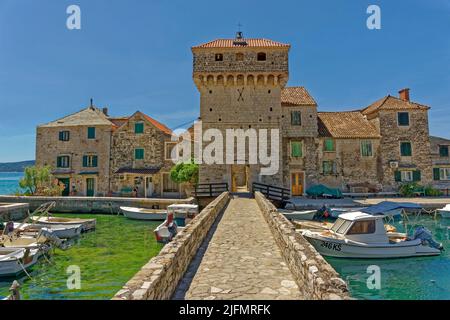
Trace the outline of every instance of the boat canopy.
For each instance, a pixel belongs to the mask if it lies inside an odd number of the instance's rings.
[[[419,210],[424,209],[419,205],[414,203],[404,202],[398,202],[384,201],[376,205],[362,209],[360,210],[363,212],[372,215],[383,215],[388,212],[400,209],[414,209]]]

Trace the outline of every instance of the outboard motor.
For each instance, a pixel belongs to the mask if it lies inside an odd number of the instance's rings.
[[[329,217],[330,215],[329,210],[325,204],[323,207],[318,210],[314,216],[313,220],[318,220],[320,221]]]
[[[422,244],[427,244],[435,249],[444,250],[442,243],[438,243],[433,239],[431,231],[430,231],[426,228],[422,226],[418,226],[414,231],[413,238],[413,240],[417,239],[421,239],[422,240]]]

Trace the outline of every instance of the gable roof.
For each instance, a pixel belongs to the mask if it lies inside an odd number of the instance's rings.
[[[395,97],[389,95],[376,101],[361,111],[365,115],[374,113],[380,110],[426,110],[430,109],[429,107],[424,105],[405,100]]]
[[[172,133],[172,130],[165,125],[161,123],[156,120],[145,114],[143,114],[146,119],[150,122],[157,128],[163,132],[169,135],[173,134]]]
[[[107,125],[111,126],[113,124],[103,112],[103,111],[93,106],[91,106],[84,109],[54,121],[38,126],[39,127],[55,127],[76,126],[89,125],[93,126],[100,125]]]
[[[121,126],[128,121],[129,117],[128,116],[124,116],[122,117],[109,117],[109,119],[114,125],[117,128]]]
[[[351,111],[347,112],[318,112],[318,123],[319,137],[349,138],[380,138],[380,135],[374,125],[372,125],[360,111]]]
[[[118,128],[124,127],[123,126],[127,123],[128,123],[131,118],[138,114],[142,115],[143,118],[149,122],[159,130],[166,134],[171,135],[172,135],[172,130],[170,129],[165,125],[159,122],[153,118],[139,111],[136,111],[133,115],[129,117],[113,118],[112,121],[114,121]]]
[[[267,39],[259,38],[250,38],[248,39],[238,39],[240,40],[232,39],[218,39],[192,47],[192,49],[203,48],[238,48],[242,47],[249,48],[255,48],[259,47],[264,48],[275,47],[279,47],[290,48],[289,44],[282,43]]]
[[[281,102],[282,106],[301,106],[305,105],[312,106],[316,106],[317,104],[313,98],[309,93],[304,87],[287,87],[281,90]]]

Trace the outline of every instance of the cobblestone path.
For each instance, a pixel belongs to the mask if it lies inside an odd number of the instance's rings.
[[[262,299],[302,299],[297,286],[281,255],[280,250],[274,240],[270,230],[257,204],[254,199],[234,197],[230,202],[218,224],[199,266],[185,295],[184,299],[245,299],[249,300]]]

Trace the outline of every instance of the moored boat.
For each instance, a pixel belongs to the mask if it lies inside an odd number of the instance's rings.
[[[341,214],[333,225],[331,229],[314,231],[308,230],[302,230],[301,233],[315,248],[320,253],[326,256],[340,257],[345,258],[395,258],[440,255],[442,246],[433,240],[429,231],[422,227],[417,228],[413,237],[407,237],[406,234],[392,232],[388,234],[383,222],[383,216],[375,216],[360,212],[352,212]]]
[[[71,226],[82,225],[82,231],[85,232],[96,228],[96,219],[85,219],[75,218],[53,217],[49,216],[33,217],[29,217],[34,223],[46,226],[53,226],[58,225],[67,226]]]
[[[450,220],[450,204],[447,204],[444,208],[440,209],[439,209],[435,212],[443,218],[449,218]]]
[[[298,211],[292,210],[278,209],[278,212],[282,213],[287,219],[292,220],[306,220],[310,221],[313,220],[317,212],[317,210],[312,210]]]
[[[174,204],[167,207],[167,217],[165,221],[154,230],[155,236],[157,241],[161,243],[166,243],[172,240],[180,230],[181,230],[192,221],[199,212],[198,205],[188,204]]]
[[[6,277],[15,276],[23,272],[33,266],[38,260],[38,250],[32,249],[14,248],[16,249],[6,248],[0,248],[0,277]]]
[[[152,221],[165,220],[167,214],[167,210],[153,209],[139,208],[122,206],[120,209],[124,216],[130,219],[139,220],[148,220]]]
[[[33,236],[37,235],[42,228],[46,228],[50,232],[60,239],[69,239],[77,237],[82,233],[83,227],[81,224],[69,225],[49,225],[45,226],[41,224],[14,223],[14,228],[19,230],[20,235],[26,235]]]

